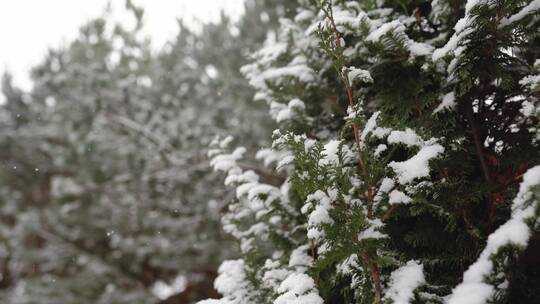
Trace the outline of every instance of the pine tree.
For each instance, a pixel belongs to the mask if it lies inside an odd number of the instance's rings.
[[[94,20],[83,26],[77,39],[64,47],[50,51],[44,61],[33,70],[34,88],[29,92],[23,92],[12,86],[9,76],[4,77],[3,89],[7,104],[0,107],[1,124],[0,141],[2,165],[0,172],[0,303],[187,303],[215,295],[212,285],[220,261],[235,255],[236,249],[219,229],[219,212],[230,196],[210,168],[204,151],[216,133],[223,134],[225,129],[234,130],[248,147],[269,141],[261,139],[271,119],[230,119],[237,110],[256,117],[261,106],[251,102],[253,93],[238,70],[248,60],[241,51],[261,43],[267,31],[255,26],[265,8],[263,1],[247,7],[248,17],[235,24],[225,18],[216,24],[203,25],[200,34],[180,25],[178,37],[156,54],[141,33],[144,12],[128,1],[128,9],[136,20],[134,29],[120,26],[107,16]],[[273,28],[279,15],[268,10],[267,28]],[[258,31],[248,32],[246,27],[254,27]],[[225,52],[226,62],[219,56],[220,52]],[[235,26],[244,36],[234,34]]]
[[[231,137],[216,140],[210,153],[214,170],[226,172],[225,184],[236,188],[236,198],[222,219],[223,229],[239,241],[242,258],[223,262],[214,285],[224,298],[199,303],[467,303],[538,303],[540,215],[539,116],[540,68],[539,55],[540,1],[459,1],[332,1],[304,0],[294,17],[281,19],[277,37],[269,37],[263,48],[253,54],[254,61],[241,69],[257,92],[255,99],[265,102],[279,128],[272,133],[272,147],[260,149],[256,156],[273,174],[264,174],[241,167],[246,148],[231,149]]]

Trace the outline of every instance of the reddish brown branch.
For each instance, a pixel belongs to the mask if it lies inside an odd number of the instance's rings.
[[[471,131],[475,147],[476,154],[479,161],[482,172],[486,184],[489,188],[492,184],[491,176],[490,172],[484,151],[483,142],[478,125],[477,124],[474,113],[472,100],[470,106],[467,107],[466,112],[467,118]],[[486,198],[487,202],[487,225],[489,230],[491,230],[492,223],[492,219],[494,214],[496,199],[495,201],[493,197],[493,193],[488,193]]]
[[[368,216],[369,219],[373,219],[373,212],[372,208],[373,202],[373,196],[372,185],[371,180],[368,175],[365,162],[361,154],[361,143],[358,126],[355,122],[353,125],[353,132],[358,150],[359,155],[358,156],[359,166],[361,173],[365,180],[367,184],[367,194]],[[341,35],[336,26],[333,16],[332,10],[325,11],[326,15],[331,25],[332,30],[335,36],[335,43],[336,49],[341,55],[343,51],[341,44]],[[343,74],[343,70],[346,66],[342,66],[339,72],[340,73],[340,77],[346,88],[349,106],[352,108],[356,103],[355,103],[353,94],[353,90],[350,84],[347,76]]]
[[[471,107],[467,109],[466,114],[467,112],[467,119],[468,119],[472,134],[477,156],[479,160],[484,178],[487,184],[491,184],[491,178],[489,168],[486,161],[483,146],[483,142],[481,138],[480,131],[476,122],[473,111],[472,105],[471,103]]]
[[[368,267],[371,275],[372,281],[374,288],[375,296],[374,303],[378,304],[382,303],[382,290],[380,278],[380,271],[378,265],[372,261],[369,257],[368,253],[364,251],[362,254],[362,259],[363,257],[364,262]]]
[[[366,164],[361,152],[361,143],[358,126],[355,122],[353,125],[353,132],[356,144],[358,148],[358,162],[361,173],[367,185],[367,194],[366,192],[368,214],[367,215],[369,219],[374,219],[373,208],[373,196],[372,183],[367,171]],[[380,271],[378,265],[370,259],[366,251],[362,251],[362,256],[366,265],[369,269],[372,280],[375,295],[374,304],[382,304],[382,290],[380,278]],[[322,8],[331,25],[332,30],[335,36],[335,43],[336,51],[342,56],[343,52],[341,44],[341,35],[336,26],[331,8],[327,9]],[[346,88],[348,101],[350,107],[353,108],[356,103],[354,100],[353,90],[348,78],[344,73],[345,65],[339,67],[339,75]],[[361,192],[359,196],[363,196]],[[352,241],[356,243],[355,240]]]
[[[397,207],[397,205],[392,205],[394,206],[390,207],[384,215],[383,217],[383,221],[386,221]]]

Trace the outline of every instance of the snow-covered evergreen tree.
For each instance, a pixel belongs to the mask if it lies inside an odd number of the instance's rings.
[[[247,61],[246,52],[263,41],[266,30],[276,24],[278,12],[267,11],[265,2],[250,3],[246,9],[248,15],[237,23],[224,19],[217,24],[203,25],[200,34],[180,25],[178,38],[155,55],[141,33],[143,12],[128,2],[128,7],[137,21],[134,28],[120,27],[106,16],[90,22],[82,28],[78,38],[63,48],[51,50],[46,59],[33,70],[34,87],[31,92],[22,92],[12,86],[8,75],[2,85],[7,104],[0,106],[0,145],[2,165],[0,169],[0,303],[188,303],[201,298],[215,296],[212,285],[220,261],[235,254],[235,248],[220,230],[218,213],[230,196],[215,173],[210,169],[205,151],[215,134],[224,134],[224,130],[232,130],[249,147],[270,141],[261,139],[272,120],[231,118],[238,111],[254,116],[262,106],[250,102],[254,93],[238,70]],[[223,61],[220,52],[224,52],[228,60]]]
[[[257,92],[255,99],[266,103],[279,128],[272,133],[273,145],[259,150],[257,156],[268,171],[251,170],[240,165],[246,148],[231,148],[232,137],[215,140],[210,154],[215,170],[226,172],[225,185],[236,188],[236,196],[222,220],[224,230],[238,240],[243,257],[223,262],[214,286],[224,297],[198,302],[202,303],[310,303],[539,303],[540,158],[539,151],[540,33],[540,4],[539,0],[517,1],[473,0],[395,1],[300,0],[296,16],[281,19],[278,34],[269,36],[263,48],[253,54],[253,62],[241,69]]]

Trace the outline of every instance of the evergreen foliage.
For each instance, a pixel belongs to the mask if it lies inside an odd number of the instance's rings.
[[[446,303],[450,304],[517,303],[540,303],[540,102],[540,0],[301,0],[247,1],[245,16],[236,24],[223,16],[220,23],[204,25],[198,34],[180,23],[178,36],[156,54],[141,34],[144,12],[129,1],[126,6],[136,20],[135,28],[125,28],[101,17],[82,27],[79,38],[62,49],[53,50],[33,72],[34,88],[28,93],[13,87],[9,74],[3,77],[2,87],[6,102],[0,109],[0,303],[188,303],[219,296],[210,287],[211,280],[222,298],[202,300],[199,304]]]
[[[230,148],[233,138],[217,139],[209,153],[215,170],[226,172],[225,185],[236,188],[236,201],[232,202],[222,220],[224,230],[239,241],[242,258],[223,262],[214,285],[224,298],[206,300],[198,303],[460,303],[538,303],[540,203],[539,129],[540,67],[540,1],[475,0],[392,1],[302,0],[295,16],[281,19],[277,36],[269,36],[263,48],[253,53],[253,62],[241,69],[257,92],[254,98],[269,105],[269,114],[280,127],[272,133],[273,145],[259,150],[256,157],[274,174],[263,174],[240,166],[246,148]]]
[[[205,151],[214,136],[231,129],[249,147],[266,143],[262,136],[272,123],[260,114],[263,105],[250,102],[254,92],[245,81],[239,71],[251,49],[262,43],[267,30],[274,28],[281,12],[262,1],[246,3],[246,17],[234,23],[223,16],[221,22],[202,26],[200,32],[194,32],[179,22],[179,35],[157,53],[150,48],[150,42],[142,35],[144,11],[128,2],[127,9],[136,20],[134,29],[115,24],[108,16],[91,21],[82,28],[78,38],[63,48],[51,50],[42,63],[33,70],[34,88],[29,92],[22,92],[12,85],[9,75],[4,76],[2,87],[7,104],[0,106],[0,271],[0,303],[187,303],[215,295],[212,285],[220,261],[237,254],[229,237],[220,232],[219,212],[230,196],[208,164]]]

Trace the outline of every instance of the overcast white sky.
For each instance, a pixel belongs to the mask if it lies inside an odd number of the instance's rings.
[[[77,36],[79,26],[94,17],[99,16],[104,12],[106,6],[110,1],[114,12],[121,12],[126,0],[0,0],[0,74],[7,68],[14,75],[16,83],[24,88],[29,89],[31,85],[28,78],[28,72],[30,68],[41,60],[49,47],[55,47]],[[196,24],[198,20],[205,22],[217,20],[222,9],[233,18],[238,18],[243,12],[243,0],[137,0],[133,3],[142,5],[145,9],[146,32],[152,39],[155,47],[159,47],[177,32],[176,18],[182,18],[191,24]],[[114,13],[115,19],[123,20],[122,13]]]

